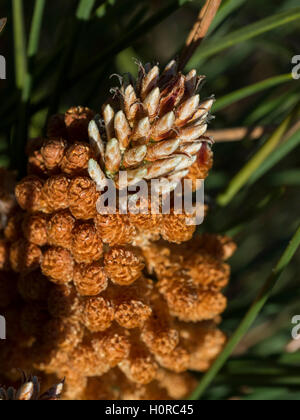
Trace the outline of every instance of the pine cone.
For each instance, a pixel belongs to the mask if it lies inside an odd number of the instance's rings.
[[[189,168],[197,161],[197,156],[200,152],[200,158],[201,167],[209,167],[208,163],[203,161],[201,150],[203,144],[210,141],[204,136],[207,129],[207,121],[214,99],[208,99],[200,102],[200,98],[196,91],[200,80],[194,69],[186,76],[177,71],[177,63],[173,60],[161,74],[158,67],[144,66],[140,65],[139,77],[134,84],[127,84],[123,82],[119,92],[120,102],[112,107],[109,103],[103,107],[101,116],[97,116],[89,123],[89,135],[91,143],[98,153],[98,162],[92,159],[89,163],[89,171],[90,175],[98,185],[105,185],[105,178],[112,178],[118,188],[127,187],[122,185],[119,176],[120,170],[126,170],[129,185],[136,185],[141,179],[149,180],[167,177],[174,188],[188,172]],[[100,121],[104,122],[105,130],[101,129]],[[204,176],[208,175],[202,170]]]
[[[23,216],[22,212],[17,212],[19,213],[14,214],[8,218],[8,220],[4,230],[4,234],[6,239],[11,242],[13,242],[17,241],[20,237],[20,233],[22,229],[22,226]]]
[[[96,352],[109,362],[109,365],[112,367],[116,366],[125,359],[128,358],[130,350],[130,341],[127,335],[119,328],[114,326],[109,329],[101,333],[98,333],[92,336],[92,340],[91,342],[93,347]]]
[[[137,340],[133,339],[131,344],[130,353],[127,359],[122,361],[119,365],[122,372],[126,375],[128,379],[136,383],[141,384],[147,384],[154,380],[157,374],[158,366],[151,354],[143,344]]]
[[[107,276],[101,263],[96,262],[90,265],[82,264],[76,264],[74,271],[74,278],[73,280],[76,287],[78,293],[82,296],[96,296],[106,289],[108,285],[108,281]]]
[[[10,252],[10,264],[14,271],[18,273],[22,273],[34,270],[39,266],[42,257],[42,253],[41,249],[37,246],[25,240],[21,239],[19,241],[15,242],[11,245]]]
[[[64,173],[74,176],[74,175],[85,174],[87,170],[89,160],[92,156],[92,152],[91,148],[88,144],[82,143],[75,143],[68,148],[64,156],[61,164],[61,168]]]
[[[189,369],[203,372],[208,369],[222,350],[226,342],[226,336],[217,328],[215,323],[210,321],[197,325],[182,323],[177,325],[180,331],[181,339],[190,356],[189,363]]]
[[[47,224],[47,236],[48,244],[53,246],[62,247],[70,250],[72,245],[72,238],[73,238],[72,234],[75,224],[75,220],[68,210],[64,210],[66,211],[61,211],[53,214],[49,220]]]
[[[47,179],[43,187],[42,192],[42,198],[46,205],[47,211],[51,212],[60,210],[67,209],[69,205],[68,192],[70,184],[70,179],[66,176],[61,174]]]
[[[103,242],[111,246],[118,245],[124,245],[131,244],[135,238],[136,232],[135,228],[130,222],[129,218],[125,215],[121,215],[117,213],[118,214],[104,215],[97,214],[95,223]]]
[[[162,367],[171,370],[176,373],[180,373],[184,372],[188,369],[190,358],[190,356],[188,352],[185,348],[178,346],[177,345],[176,349],[171,352],[172,353],[166,354],[156,355],[156,359]]]
[[[22,225],[24,235],[27,240],[35,245],[42,246],[46,245],[47,241],[47,219],[44,215],[40,214],[36,214],[34,215],[27,215],[24,219]]]
[[[59,170],[60,165],[64,157],[65,153],[66,145],[66,141],[62,139],[56,139],[51,138],[45,141],[41,149],[41,157],[43,158],[43,162],[48,171],[52,171]]]
[[[87,220],[91,219],[97,215],[96,204],[98,197],[95,184],[87,177],[76,177],[71,181],[68,193],[68,201],[70,206],[70,210],[74,217],[80,219]]]
[[[102,257],[103,253],[103,245],[100,237],[95,227],[92,223],[81,223],[74,227],[73,231],[72,252],[73,257],[77,263],[83,263],[90,264],[95,261],[97,261]]]
[[[63,248],[57,247],[51,247],[44,252],[41,264],[41,269],[44,275],[48,277],[54,282],[58,284],[66,284],[73,280],[73,274],[74,262],[72,256],[69,251]]]
[[[133,248],[115,247],[111,248],[109,252],[105,254],[104,261],[105,270],[107,274],[111,281],[122,286],[127,286],[131,284],[140,278],[144,267],[143,259],[140,253],[136,252],[138,251]]]
[[[179,332],[174,328],[172,319],[167,308],[166,307],[165,302],[158,293],[152,300],[152,315],[145,324],[142,330],[141,338],[154,355],[167,355],[174,351],[179,343]]]
[[[162,238],[169,242],[179,243],[188,241],[192,238],[194,233],[196,229],[196,225],[190,225],[187,223],[188,215],[184,214],[175,214],[172,211],[169,215],[165,215],[162,219],[161,230]]]
[[[16,200],[17,198],[18,203],[22,209],[31,212],[41,211],[45,207],[43,204],[42,197],[43,181],[37,177],[33,176],[28,176],[18,183],[15,190]]]
[[[94,297],[96,298],[91,298],[86,301],[83,313],[83,322],[86,327],[92,332],[97,332],[104,331],[110,327],[114,318],[114,309],[110,301],[102,297]]]

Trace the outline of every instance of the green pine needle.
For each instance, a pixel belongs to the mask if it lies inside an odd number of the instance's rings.
[[[16,85],[19,90],[22,90],[23,86],[24,86],[25,76],[27,72],[26,46],[25,27],[24,23],[23,0],[12,0],[13,14],[14,43],[15,65],[15,71]]]
[[[17,72],[17,81],[21,90],[21,92],[18,116],[18,124],[14,135],[12,151],[13,155],[12,157],[16,168],[18,168],[20,177],[25,173],[26,163],[24,156],[28,132],[28,112],[32,90],[35,59],[38,50],[43,17],[46,1],[47,0],[35,0],[35,3],[29,39],[27,54],[25,51],[26,48],[24,38],[18,40],[18,44],[22,45],[22,56],[16,59],[16,64],[19,69],[19,62],[22,62],[22,77]],[[14,28],[16,33],[21,37],[24,29],[24,24],[21,25],[21,31],[18,25],[24,21],[22,6],[22,0],[15,0],[14,8],[15,16]]]
[[[225,192],[221,194],[218,198],[218,204],[221,206],[227,206],[241,189],[246,185],[259,169],[265,162],[274,152],[281,142],[284,135],[287,131],[295,115],[296,111],[294,111],[288,115],[288,116],[280,125],[269,139],[262,147],[246,165],[242,169],[232,180],[229,185]]]
[[[59,107],[63,88],[68,77],[68,72],[67,70],[71,68],[73,60],[76,50],[74,47],[79,39],[83,28],[85,23],[90,19],[96,0],[79,0],[75,16],[76,18],[71,23],[70,31],[67,42],[66,46],[63,51],[61,59],[57,73],[56,80],[52,95],[50,101],[50,105],[48,111],[47,120],[52,114],[56,113]]]
[[[245,316],[225,347],[223,351],[207,373],[203,377],[196,389],[190,397],[191,400],[196,400],[200,399],[207,388],[211,383],[219,372],[230,356],[236,347],[245,335],[252,325],[260,312],[270,297],[274,287],[277,283],[284,271],[288,266],[300,245],[300,227],[299,227],[285,251],[276,266],[267,280]]]
[[[217,112],[225,108],[230,105],[250,96],[260,92],[271,88],[288,82],[293,80],[291,73],[286,74],[269,78],[262,81],[238,90],[218,99],[214,106],[213,111]]]
[[[300,19],[300,6],[282,13],[276,14],[272,16],[233,32],[223,37],[219,40],[211,40],[202,45],[189,64],[189,69],[197,65],[198,61],[209,57],[236,45],[275,29],[285,25],[291,24],[293,22]]]

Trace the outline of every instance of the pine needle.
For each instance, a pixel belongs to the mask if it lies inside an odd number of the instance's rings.
[[[189,399],[194,400],[200,399],[207,388],[211,383],[224,365],[236,347],[250,328],[253,323],[269,298],[275,286],[283,273],[288,266],[300,245],[300,227],[299,227],[279,261],[254,301],[252,305],[237,329],[227,344],[224,350],[210,369],[203,377],[198,386]]]

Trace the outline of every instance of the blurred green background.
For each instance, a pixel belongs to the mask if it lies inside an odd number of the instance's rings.
[[[299,144],[300,140],[299,114],[300,96],[300,82],[291,78],[292,57],[300,53],[300,15],[299,0],[224,0],[207,38],[187,65],[208,77],[202,92],[203,97],[215,94],[217,99],[211,129],[216,130],[234,128],[263,126],[268,133],[255,140],[246,137],[239,141],[218,143],[214,146],[215,164],[206,185],[206,197],[211,209],[209,217],[199,230],[233,235],[238,245],[238,250],[232,260],[232,281],[226,292],[229,303],[223,322],[223,329],[230,335],[235,329],[288,243],[299,223],[300,164]],[[77,105],[85,105],[98,110],[118,81],[110,74],[137,73],[135,60],[157,62],[163,65],[179,53],[204,1],[128,0],[86,1],[84,7],[80,9],[78,0],[46,0],[36,55],[34,33],[27,61],[27,81],[22,78],[26,73],[24,53],[32,25],[32,18],[36,1],[24,0],[24,21],[18,19],[19,0],[1,0],[1,17],[7,16],[8,22],[0,38],[0,53],[7,59],[7,81],[0,80],[0,166],[22,170],[25,160],[23,151],[25,138],[42,136],[48,114]],[[291,345],[291,317],[300,313],[299,262],[299,251],[288,267],[250,332],[244,338],[230,359],[203,396],[207,399],[300,399],[300,352],[295,344]],[[286,118],[290,118],[283,127],[277,142],[273,134]],[[254,162],[254,166],[247,167],[249,161]]]

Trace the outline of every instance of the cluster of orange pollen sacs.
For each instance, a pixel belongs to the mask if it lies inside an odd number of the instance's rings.
[[[89,143],[89,125],[96,115],[88,108],[76,107],[61,115],[54,116],[49,122],[47,138],[31,141],[28,145],[28,175],[17,184],[15,193],[18,204],[8,219],[0,243],[0,310],[7,322],[7,340],[0,346],[0,378],[15,381],[17,374],[16,367],[41,376],[45,386],[66,377],[64,399],[179,399],[185,397],[194,387],[195,381],[190,371],[206,371],[225,345],[225,335],[217,328],[227,302],[221,291],[228,283],[231,268],[224,262],[234,253],[235,245],[229,238],[213,235],[194,236],[196,226],[186,225],[186,216],[173,213],[167,215],[151,214],[122,214],[102,215],[97,213],[96,204],[100,194],[88,170],[90,160],[100,161],[94,144]],[[173,109],[182,109],[187,100],[187,77],[183,80],[169,73],[169,82],[165,80],[164,94],[173,100],[175,88],[180,100],[172,105]],[[184,176],[194,180],[199,176],[205,179],[212,164],[212,154],[208,146],[199,159],[195,160]],[[140,89],[144,89],[144,102],[155,87],[149,75],[147,85],[145,79],[151,70],[143,72]],[[164,113],[168,113],[169,101],[165,101]],[[167,135],[158,141],[168,141]]]

